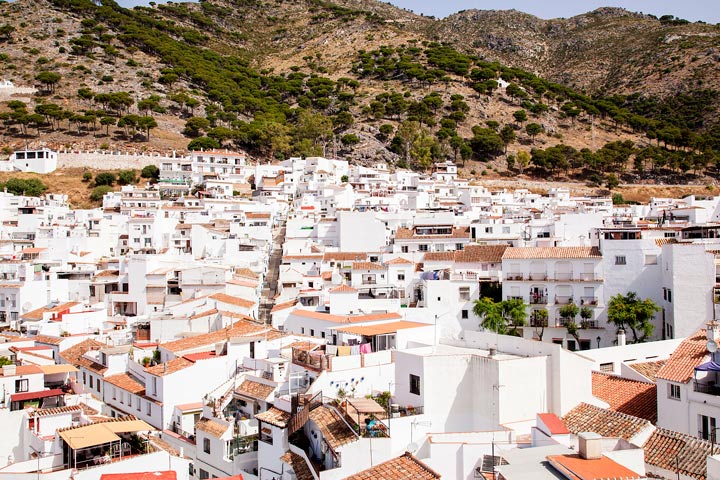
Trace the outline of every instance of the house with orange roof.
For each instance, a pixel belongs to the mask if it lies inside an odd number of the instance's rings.
[[[716,321],[707,322],[706,329],[700,330],[683,340],[665,363],[656,373],[658,417],[658,426],[707,440],[715,438],[716,433],[715,428],[720,424],[720,388],[716,387],[720,373],[720,364],[716,344],[720,342],[720,326]]]

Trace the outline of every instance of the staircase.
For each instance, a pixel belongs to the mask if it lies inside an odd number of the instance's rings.
[[[282,248],[285,240],[286,232],[286,222],[284,219],[281,224],[273,230],[273,238],[267,273],[264,279],[264,285],[261,293],[261,297],[259,309],[259,320],[268,325],[271,321],[271,311],[275,303],[274,298],[277,293],[277,285],[279,277],[279,271],[282,260],[283,249]]]

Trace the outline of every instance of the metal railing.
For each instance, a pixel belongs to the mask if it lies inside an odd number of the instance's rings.
[[[693,389],[696,392],[703,393],[716,396],[720,396],[720,386],[713,383],[703,383],[695,381]]]
[[[544,295],[531,295],[530,298],[529,303],[532,304],[547,304],[548,302],[548,297]]]

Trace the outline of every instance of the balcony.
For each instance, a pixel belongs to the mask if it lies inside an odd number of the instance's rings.
[[[573,274],[572,276],[572,272],[563,272],[565,273],[558,272],[557,274],[556,272],[554,279],[558,281],[568,281],[572,280]]]
[[[529,303],[533,305],[546,304],[548,303],[548,297],[544,295],[532,295],[531,294]]]
[[[506,299],[509,300],[520,300],[524,302],[524,297],[520,296],[507,296]]]
[[[506,276],[506,280],[511,281],[522,281],[525,279],[523,274],[515,273],[511,273]]]
[[[582,297],[581,296],[580,305],[589,306],[596,306],[598,303],[598,298],[596,297]]]
[[[539,273],[535,272],[537,273],[530,273],[529,278],[533,281],[544,281],[548,279],[547,273]]]
[[[581,273],[576,279],[576,281],[591,282],[602,281],[602,278],[594,273]]]
[[[555,303],[558,305],[566,305],[572,303],[574,297],[570,296],[556,296],[555,299]]]
[[[716,385],[715,383],[703,383],[695,381],[693,390],[696,392],[703,393],[715,396],[720,396],[720,385]]]

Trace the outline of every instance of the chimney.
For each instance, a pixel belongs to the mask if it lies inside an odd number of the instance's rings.
[[[720,341],[720,323],[714,320],[713,320],[706,323],[706,332],[707,340],[712,340],[716,342]]]
[[[491,347],[490,349],[489,347],[489,355],[487,355],[491,358],[495,356],[496,354],[496,348]]]
[[[617,346],[625,346],[626,344],[626,337],[625,330],[623,329],[619,329],[617,333]]]
[[[579,446],[579,453],[582,458],[587,460],[596,459],[600,459],[602,456],[602,436],[593,432],[583,432],[578,434]]]

